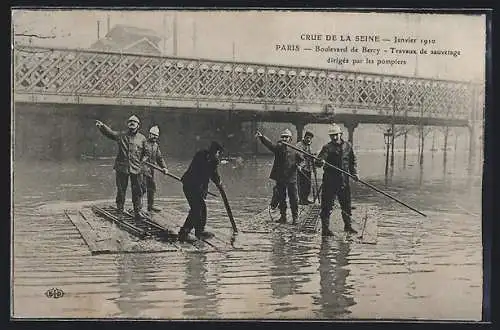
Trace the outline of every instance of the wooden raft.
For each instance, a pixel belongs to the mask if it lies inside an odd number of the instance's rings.
[[[320,205],[316,203],[308,205],[300,205],[297,223],[292,225],[292,217],[289,209],[287,209],[287,223],[281,224],[276,221],[280,218],[280,213],[278,209],[272,210],[266,208],[255,216],[250,222],[246,223],[242,226],[242,232],[246,234],[250,233],[257,234],[269,233],[279,231],[293,231],[316,235],[320,234],[321,230],[320,211]],[[373,211],[369,212],[361,210],[353,210],[351,216],[353,227],[358,231],[358,235],[348,235],[344,233],[344,226],[341,215],[341,211],[338,207],[333,209],[330,219],[330,228],[334,233],[336,238],[338,239],[366,244],[376,244],[377,240],[378,216]]]

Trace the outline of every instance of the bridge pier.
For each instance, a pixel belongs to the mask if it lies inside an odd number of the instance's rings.
[[[302,140],[304,132],[304,129],[306,125],[306,123],[302,122],[295,122],[294,125],[296,129],[297,135],[296,141],[298,142]]]
[[[446,167],[447,157],[448,139],[449,133],[449,128],[447,125],[444,132],[444,139],[443,156],[443,161]]]
[[[348,140],[352,146],[353,144],[354,146],[353,141],[354,131],[357,127],[359,123],[357,122],[348,122],[343,125],[347,128],[348,132]]]

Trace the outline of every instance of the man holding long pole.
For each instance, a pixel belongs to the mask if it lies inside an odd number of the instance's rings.
[[[323,147],[321,157],[312,155],[293,145],[286,142],[281,142],[286,146],[304,155],[316,160],[316,166],[323,166],[332,170],[338,171],[338,174],[343,174],[348,177],[350,177],[357,182],[363,184],[373,190],[376,191],[423,216],[427,215],[397,198],[381,190],[369,183],[359,179],[356,169],[356,160],[353,152],[347,153],[351,155],[352,159],[347,158],[348,162],[343,161],[341,164],[334,165],[328,161],[329,150],[334,140],[336,140],[335,144],[340,145],[347,142],[341,140],[340,134],[342,133],[340,128],[334,124],[329,131],[332,141]],[[344,158],[347,154],[342,151],[342,155]],[[324,174],[323,182],[325,183],[325,176]],[[333,206],[333,195],[331,205]],[[347,211],[346,214],[351,215]],[[323,197],[322,200],[326,200]]]
[[[351,200],[349,180],[349,176],[335,169],[330,166],[326,166],[325,162],[333,165],[341,169],[350,174],[356,181],[359,180],[357,172],[357,167],[356,158],[350,143],[342,139],[342,130],[338,125],[332,124],[328,131],[331,141],[322,147],[318,157],[323,162],[318,162],[317,165],[322,166],[324,170],[321,197],[321,211],[320,216],[322,224],[322,236],[332,236],[334,235],[329,228],[330,217],[335,199],[337,196],[342,210],[342,217],[344,224],[344,231],[351,234],[358,233],[352,228],[351,221]]]
[[[195,236],[199,239],[210,238],[214,234],[205,231],[205,227],[207,218],[207,210],[205,200],[208,193],[208,186],[209,180],[212,180],[219,190],[223,192],[221,180],[218,170],[218,166],[220,162],[220,155],[224,148],[218,143],[213,141],[208,149],[204,149],[197,152],[194,156],[188,168],[181,179],[183,186],[183,190],[189,205],[190,210],[184,224],[180,230],[178,236],[178,241],[186,241],[191,230],[195,228]]]

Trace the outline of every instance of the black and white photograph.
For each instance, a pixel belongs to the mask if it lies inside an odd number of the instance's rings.
[[[363,10],[206,9],[46,8],[12,8],[11,13],[11,247],[10,319],[179,320],[392,320],[476,322],[484,320],[483,245],[483,182],[487,28],[487,13]]]

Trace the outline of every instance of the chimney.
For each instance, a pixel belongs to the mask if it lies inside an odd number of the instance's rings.
[[[109,33],[110,29],[110,17],[108,14],[107,19],[107,33]]]
[[[100,37],[100,22],[98,19],[97,24],[97,38],[99,41]]]

